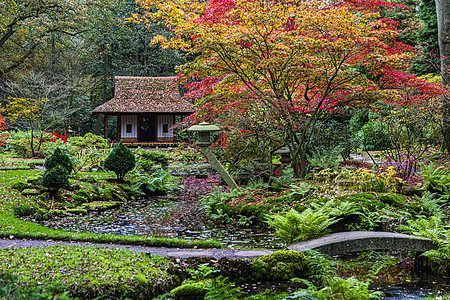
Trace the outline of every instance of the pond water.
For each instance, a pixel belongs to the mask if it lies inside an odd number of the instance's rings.
[[[242,227],[235,224],[215,225],[207,221],[205,213],[200,204],[196,203],[186,203],[164,199],[141,199],[128,202],[119,209],[96,213],[91,213],[85,216],[66,216],[38,223],[51,228],[77,232],[98,233],[120,235],[141,235],[159,237],[169,237],[187,239],[209,240],[213,239],[221,241],[229,247],[237,246],[246,247],[244,246],[271,248],[283,248],[283,242],[274,235],[274,231],[267,228],[249,227]]]
[[[56,217],[51,220],[38,222],[40,224],[50,228],[76,232],[98,233],[118,235],[139,235],[159,237],[170,237],[184,239],[210,240],[214,239],[222,242],[229,247],[239,246],[245,248],[246,246],[278,249],[284,246],[281,240],[274,235],[274,231],[266,227],[246,227],[228,222],[224,225],[213,224],[208,221],[203,206],[199,201],[202,196],[212,192],[215,187],[217,188],[219,180],[217,175],[210,175],[207,179],[198,179],[193,176],[186,176],[181,183],[184,187],[182,191],[170,192],[168,196],[160,197],[142,198],[128,201],[118,209],[101,212],[92,212],[84,216],[72,216]]]

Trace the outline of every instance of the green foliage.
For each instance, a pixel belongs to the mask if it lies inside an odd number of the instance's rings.
[[[138,152],[139,158],[137,162],[137,164],[141,166],[146,172],[153,172],[158,166],[161,167],[167,167],[169,163],[170,159],[170,157],[168,153],[157,151],[153,151],[139,150]]]
[[[215,273],[219,272],[212,267],[209,267],[208,264],[201,264],[195,269],[188,268],[185,270],[187,270],[192,280],[196,281],[208,279],[211,279]]]
[[[301,277],[306,278],[309,274],[308,261],[305,254],[301,252],[287,250],[289,251],[280,250],[268,255],[255,259],[252,263],[253,274],[252,275],[256,280],[273,281],[285,281],[295,277]]]
[[[272,183],[271,184],[271,188],[277,190],[285,188],[294,183],[294,182],[298,180],[295,178],[293,169],[289,167],[287,167],[282,170],[281,176],[277,177],[271,176]]]
[[[314,186],[305,181],[301,182],[298,182],[294,184],[291,184],[289,187],[290,192],[288,194],[289,197],[292,197],[296,199],[301,199],[305,197],[313,191],[316,190]]]
[[[21,157],[33,157],[32,145],[35,150],[34,156],[40,157],[44,157],[44,150],[38,146],[42,143],[37,139],[30,139],[31,131],[10,131],[11,136],[7,137],[6,142],[8,146],[8,149],[12,151],[17,155]]]
[[[302,241],[322,236],[326,233],[329,226],[336,223],[338,219],[330,217],[325,210],[321,209],[315,211],[308,208],[301,212],[291,208],[291,210],[282,214],[271,215],[267,215],[267,224],[275,228],[276,230],[276,235],[283,239],[288,245],[298,241]]]
[[[428,191],[422,195],[422,197],[415,196],[415,199],[421,204],[423,208],[430,212],[433,215],[439,215],[443,213],[443,209],[442,207],[447,201],[446,197],[442,196],[441,197],[437,197],[437,193],[432,193]]]
[[[307,155],[308,159],[308,163],[313,167],[316,167],[322,169],[327,169],[336,170],[342,160],[340,156],[343,150],[341,147],[335,147],[330,150],[318,150],[313,153],[312,156]]]
[[[94,147],[98,149],[107,149],[108,147],[108,141],[101,136],[93,134],[94,133],[86,133],[82,138],[81,136],[75,137],[69,137],[68,142],[74,146],[77,153],[82,148]]]
[[[195,283],[187,283],[182,285],[175,288],[170,291],[170,295],[176,299],[204,299],[204,295],[205,296],[207,291],[204,282],[199,282]]]
[[[127,146],[120,141],[113,149],[104,162],[104,167],[108,170],[115,172],[118,179],[123,180],[126,173],[134,169],[136,162],[134,154],[129,150]]]
[[[69,291],[64,291],[63,287],[56,284],[48,285],[44,287],[37,287],[25,288],[20,285],[19,281],[19,277],[8,272],[3,272],[0,276],[0,295],[1,299],[14,300],[64,300],[77,299],[68,296]]]
[[[133,183],[132,185],[126,188],[135,196],[139,196],[142,192],[143,193],[148,196],[162,196],[167,194],[167,191],[173,191],[181,189],[183,187],[177,181],[181,178],[172,176],[168,171],[161,169],[154,173],[150,176],[146,173],[142,172],[141,168],[136,168],[129,173],[129,177]]]
[[[357,138],[361,141],[361,145],[365,150],[370,151],[387,149],[390,145],[390,138],[387,132],[386,125],[381,122],[374,119],[372,119],[362,127],[362,128],[357,134]]]
[[[51,170],[57,166],[62,166],[65,170],[67,174],[71,173],[73,169],[73,163],[65,151],[63,151],[58,147],[57,147],[52,154],[52,155],[46,158],[44,165],[47,170]]]
[[[234,284],[229,282],[228,278],[220,276],[214,279],[206,282],[205,281],[206,285],[207,293],[204,300],[224,300],[222,299],[236,300],[240,298],[243,294],[239,288],[233,286]]]
[[[38,207],[30,205],[21,205],[13,208],[13,212],[16,217],[21,217],[34,215],[37,212],[38,208]]]
[[[150,257],[144,253],[98,247],[53,246],[44,248],[10,249],[0,251],[0,266],[2,270],[6,270],[15,274],[21,274],[20,282],[26,282],[29,286],[48,285],[58,281],[70,291],[72,295],[86,299],[101,297],[107,299],[127,298],[142,299],[151,299],[157,295],[171,289],[177,280],[173,275],[169,275],[166,270],[173,265],[169,261],[161,257],[154,256]]]
[[[337,276],[330,279],[327,283],[325,287],[321,289],[314,292],[313,295],[319,299],[348,300],[362,300],[381,299],[384,295],[383,293],[378,291],[374,292],[370,291],[369,286],[370,282],[359,281],[356,277],[351,277],[347,279],[343,279]]]
[[[57,165],[57,166],[45,172],[42,179],[42,184],[43,186],[52,190],[57,191],[61,188],[67,186],[69,182],[68,179],[68,174],[66,173],[66,169],[62,166],[61,165]]]
[[[414,61],[412,70],[414,73],[422,75],[431,73],[436,74],[440,74],[440,60],[438,40],[438,30],[436,10],[436,5],[434,0],[420,0],[418,8],[419,17],[423,22],[423,27],[419,32],[417,41],[420,46],[421,54],[423,54]]]
[[[398,227],[405,233],[427,238],[437,242],[447,238],[447,230],[443,221],[441,215],[434,215],[427,219],[423,218],[416,219],[412,219],[408,220],[407,225],[402,225]]]
[[[420,174],[423,178],[421,188],[425,190],[434,189],[442,192],[445,188],[450,186],[450,171],[443,166],[437,166],[435,163],[431,162],[429,164],[419,163],[420,170]]]

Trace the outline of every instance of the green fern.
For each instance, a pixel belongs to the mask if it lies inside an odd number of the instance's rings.
[[[450,186],[450,172],[445,169],[442,165],[438,167],[435,163],[432,162],[428,164],[423,163],[419,163],[420,173],[423,178],[421,187],[425,190],[432,188],[441,191],[446,187]]]
[[[446,201],[446,197],[442,196],[438,198],[436,193],[432,193],[428,191],[427,192],[423,194],[421,198],[417,196],[415,196],[416,200],[426,209],[431,213],[431,214],[436,215],[442,214],[442,206]]]
[[[339,277],[333,277],[327,284],[326,286],[313,295],[320,299],[349,300],[380,299],[385,295],[379,291],[373,292],[369,290],[369,281],[359,281],[356,277],[351,277],[345,280]]]
[[[442,215],[436,215],[426,219],[422,218],[415,220],[408,220],[408,225],[404,225],[397,227],[405,233],[427,238],[429,238],[434,241],[437,242],[447,238],[448,232],[445,228],[442,219]]]
[[[276,235],[284,240],[287,245],[297,241],[302,241],[322,236],[326,233],[327,228],[339,220],[335,218],[332,218],[322,209],[314,211],[308,208],[300,213],[294,209],[284,213],[283,215],[279,214],[275,215],[267,215],[266,223],[276,229]]]

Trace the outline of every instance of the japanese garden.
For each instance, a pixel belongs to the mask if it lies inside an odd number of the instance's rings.
[[[274,299],[345,299],[450,299],[450,91],[450,2],[443,0],[339,0],[333,1],[231,0],[2,0],[0,4],[0,299]]]

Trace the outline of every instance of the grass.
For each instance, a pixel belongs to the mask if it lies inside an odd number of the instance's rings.
[[[151,256],[141,253],[137,253],[127,250],[121,250],[106,248],[96,248],[84,247],[54,246],[20,249],[8,249],[0,250],[0,267],[3,272],[9,272],[17,276],[21,285],[28,287],[54,285],[60,285],[73,296],[88,299],[99,297],[107,299],[123,297],[137,299],[150,299],[169,290],[180,283],[178,278],[169,272],[175,268],[170,260],[156,256]]]
[[[158,247],[167,247],[190,248],[194,247],[205,248],[221,248],[221,243],[216,241],[209,241],[189,240],[138,236],[124,236],[100,234],[78,233],[50,229],[31,222],[21,220],[16,218],[13,213],[13,207],[21,205],[32,205],[36,203],[37,197],[32,196],[24,197],[19,191],[11,189],[11,184],[20,181],[26,181],[26,179],[40,175],[43,172],[39,170],[12,170],[6,171],[0,171],[0,237],[9,237],[43,239],[49,239],[79,241],[128,244]],[[102,179],[110,178],[111,174],[107,173],[98,172],[83,174],[87,177]]]

